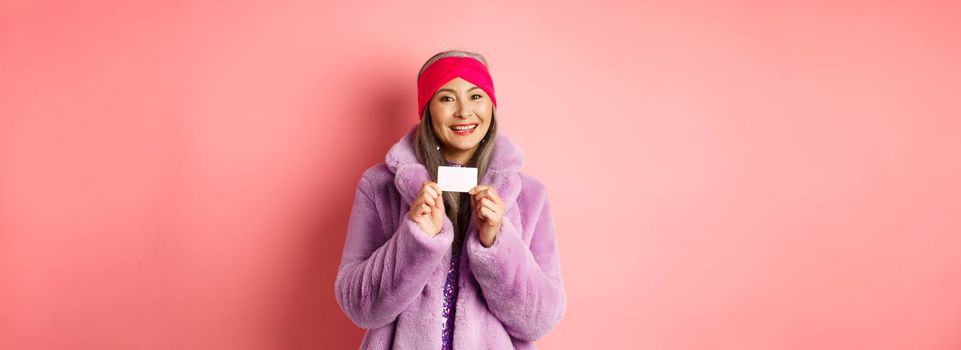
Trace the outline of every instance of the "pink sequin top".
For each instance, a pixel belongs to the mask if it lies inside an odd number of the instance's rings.
[[[452,246],[452,255],[444,288],[444,300],[442,316],[442,350],[452,349],[452,341],[457,297],[459,289],[458,279],[459,275],[459,266],[458,266],[460,251]],[[453,163],[448,161],[446,165],[460,167],[464,165]]]

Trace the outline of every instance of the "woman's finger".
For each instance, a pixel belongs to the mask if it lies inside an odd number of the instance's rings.
[[[494,213],[496,213],[500,212],[500,206],[499,206],[488,198],[484,198],[484,199],[478,201],[476,206],[476,210],[480,210],[484,208],[488,209]]]
[[[420,193],[424,193],[429,190],[432,190],[436,188],[436,184],[430,181],[425,181],[421,183]]]
[[[493,188],[487,193],[489,193],[491,197],[496,203],[501,204],[502,202],[501,198],[497,192]]]
[[[494,201],[489,198],[485,198],[481,199],[480,204],[483,208],[484,207],[491,209],[491,210],[496,212],[497,206],[497,205]]]
[[[486,210],[489,214],[487,217],[489,222],[490,221],[499,221],[501,217],[501,213],[499,209],[495,207],[491,207],[485,206],[484,205],[483,210]]]
[[[485,207],[481,207],[481,212],[484,216],[485,217],[485,221],[491,221],[491,219],[496,217],[495,213],[489,208]]]
[[[423,187],[423,194],[424,194],[428,197],[432,198],[437,197],[438,194],[432,186],[428,185],[428,186]]]
[[[470,192],[473,194],[476,194],[485,190],[490,187],[488,186],[490,185],[478,185],[473,188],[472,188]]]
[[[502,201],[499,195],[496,191],[496,190],[490,187],[489,187],[485,189],[484,189],[482,193],[483,197],[492,199],[495,203],[502,203]]]
[[[474,192],[473,197],[474,199],[479,200],[488,196],[487,194],[487,190],[486,188],[484,189],[479,189]]]
[[[478,199],[483,198],[490,198],[497,203],[502,203],[501,197],[497,194],[496,190],[489,186],[485,186],[485,187],[478,190],[475,195]]]
[[[473,195],[490,187],[489,185],[477,185],[468,192]]]

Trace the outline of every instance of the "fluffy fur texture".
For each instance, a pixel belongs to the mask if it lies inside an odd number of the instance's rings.
[[[441,347],[443,289],[452,252],[453,226],[446,216],[441,233],[430,238],[406,214],[423,181],[430,181],[428,170],[415,157],[413,142],[414,128],[389,150],[385,161],[368,169],[359,181],[348,226],[346,241],[335,285],[337,301],[343,311],[355,324],[367,330],[361,345],[361,349],[437,349]],[[469,226],[459,265],[460,275],[453,340],[455,349],[535,349],[533,341],[542,337],[560,321],[566,311],[566,296],[560,270],[558,252],[546,189],[536,178],[520,172],[523,161],[523,154],[505,135],[497,134],[489,170],[480,183],[492,185],[507,206],[501,230],[491,248],[482,247],[473,223]]]

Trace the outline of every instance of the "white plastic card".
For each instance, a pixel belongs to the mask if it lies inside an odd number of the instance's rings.
[[[478,169],[474,167],[457,167],[439,166],[438,171],[438,184],[442,191],[455,192],[467,192],[477,185],[477,179]]]

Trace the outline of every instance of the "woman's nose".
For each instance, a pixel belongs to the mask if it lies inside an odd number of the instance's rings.
[[[457,117],[464,119],[470,116],[468,105],[464,103],[460,103],[458,106],[457,112]]]

